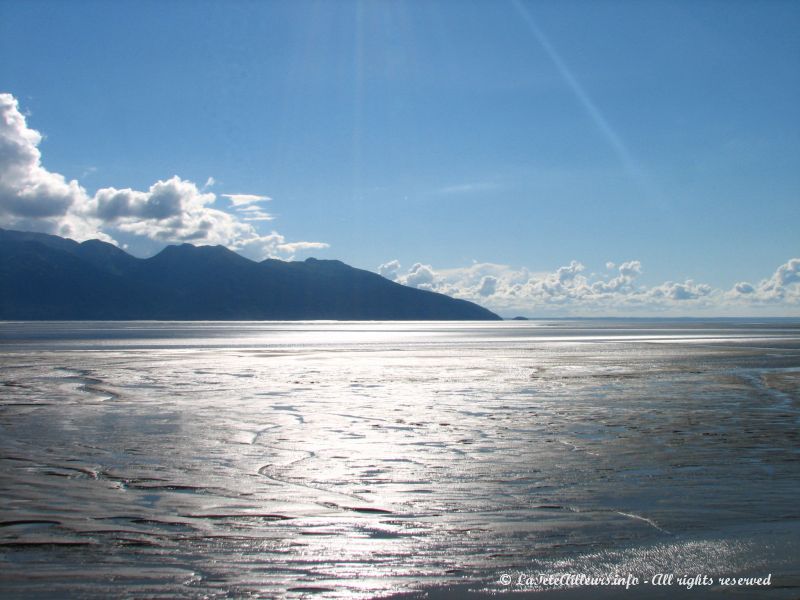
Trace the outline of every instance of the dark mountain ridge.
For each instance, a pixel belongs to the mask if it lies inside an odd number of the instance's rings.
[[[335,260],[308,259],[302,262],[290,262],[272,259],[254,262],[222,246],[170,245],[151,258],[138,259],[111,244],[92,239],[82,243],[52,235],[0,229],[0,319],[33,320],[141,320],[499,320],[497,315],[473,303],[436,293],[404,286],[367,271],[354,268]]]

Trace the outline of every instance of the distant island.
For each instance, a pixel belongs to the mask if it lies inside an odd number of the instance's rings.
[[[300,263],[269,259],[259,262],[250,260],[222,246],[170,245],[152,258],[139,259],[110,244],[95,239],[81,243],[53,235],[0,229],[0,319],[5,320],[501,320],[498,315],[471,302],[401,285],[372,272],[354,268],[336,260],[319,260],[310,258]]]

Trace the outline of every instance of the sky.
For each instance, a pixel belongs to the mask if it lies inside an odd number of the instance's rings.
[[[0,227],[49,232],[80,240],[100,237],[138,256],[151,256],[170,243],[223,244],[251,258],[334,258],[410,285],[471,299],[506,316],[691,315],[800,316],[800,2],[708,1],[345,0],[104,2],[0,0]]]

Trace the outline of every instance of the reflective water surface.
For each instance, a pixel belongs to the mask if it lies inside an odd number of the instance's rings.
[[[0,323],[0,593],[9,597],[372,597],[456,584],[489,594],[501,591],[500,574],[569,571],[587,573],[681,571],[714,574],[779,574],[795,598],[800,550],[800,325],[797,321],[586,321],[481,323]]]

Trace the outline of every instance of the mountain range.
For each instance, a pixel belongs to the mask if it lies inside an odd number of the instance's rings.
[[[79,242],[51,235],[0,229],[0,319],[7,320],[500,320],[499,316],[471,302],[405,286],[368,271],[357,269],[336,260],[287,261],[268,259],[256,263],[222,246],[171,245],[151,258],[139,259],[113,245],[97,240]]]

